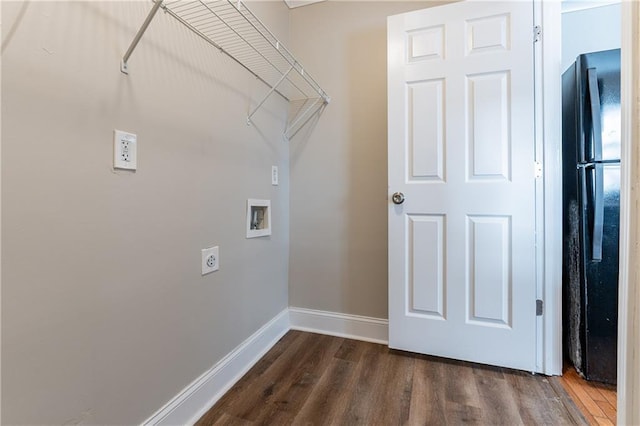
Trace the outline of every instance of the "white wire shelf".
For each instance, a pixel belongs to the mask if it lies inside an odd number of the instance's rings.
[[[273,34],[241,1],[221,0],[208,1],[200,0],[181,0],[173,1],[155,0],[154,5],[123,58],[121,71],[128,74],[128,60],[147,27],[160,7],[166,12],[214,47],[230,57],[270,88],[262,99],[248,115],[247,122],[251,123],[252,117],[274,92],[291,103],[285,137],[292,137],[317,113],[329,103],[330,97]]]

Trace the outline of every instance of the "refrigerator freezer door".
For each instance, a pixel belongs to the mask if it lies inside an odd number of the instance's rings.
[[[578,95],[582,101],[578,112],[581,128],[580,134],[582,149],[584,156],[580,155],[579,162],[603,161],[620,160],[620,76],[619,71],[620,57],[620,49],[579,56],[577,72]],[[595,70],[590,74],[595,74],[596,85],[589,79],[590,69]],[[592,106],[598,107],[599,111],[593,111]],[[591,101],[597,101],[597,106]],[[598,118],[592,122],[594,116]],[[591,96],[599,98],[596,100]]]

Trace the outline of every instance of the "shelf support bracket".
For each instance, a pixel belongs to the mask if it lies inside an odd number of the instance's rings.
[[[121,62],[121,70],[124,74],[128,74],[128,61],[130,57],[155,15],[162,4],[164,0],[155,0],[154,4],[148,15],[134,38],[128,49],[124,55]]]
[[[251,125],[251,118],[266,101],[271,94],[275,92],[278,86],[287,78],[289,74],[295,67],[291,66],[286,73],[283,74],[276,84],[275,83],[259,103],[247,117],[247,125]]]
[[[315,114],[317,112],[328,104],[328,102],[324,97],[316,98],[314,102],[302,112],[298,114],[297,118],[290,124],[286,127],[284,134],[287,139],[290,139],[294,137],[302,127],[304,127]],[[297,129],[293,134],[289,135],[290,131],[294,129]],[[319,106],[315,106],[321,101],[322,101]],[[302,123],[299,127],[297,124],[301,122]],[[310,110],[313,113],[309,114]]]

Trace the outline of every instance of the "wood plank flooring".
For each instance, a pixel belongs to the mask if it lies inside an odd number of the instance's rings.
[[[547,377],[510,370],[396,351],[382,345],[304,332],[290,331],[198,421],[196,425],[302,425],[456,425],[466,423],[481,425],[553,425],[586,424],[562,387],[553,387]]]
[[[564,369],[562,378],[557,378],[586,419],[589,424],[593,426],[606,425],[615,425],[617,413],[617,394],[614,386],[583,380],[572,366]]]

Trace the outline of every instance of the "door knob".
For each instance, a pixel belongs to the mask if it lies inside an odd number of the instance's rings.
[[[403,203],[405,201],[405,197],[403,193],[401,192],[396,192],[392,195],[392,199],[393,203],[398,204],[398,205]]]

